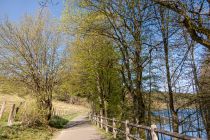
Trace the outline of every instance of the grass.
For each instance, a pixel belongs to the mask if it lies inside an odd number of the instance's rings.
[[[78,116],[78,113],[74,113],[76,114],[66,115],[61,117],[59,116],[53,116],[50,121],[49,124],[50,126],[55,128],[60,129],[64,128],[67,123],[71,120],[77,116]]]
[[[11,127],[7,127],[9,126],[4,127],[0,127],[0,139],[3,140],[46,140],[51,139],[51,138],[56,130],[55,128],[47,127],[48,126],[42,127],[29,127],[18,125],[14,125]]]
[[[69,120],[59,116],[54,116],[50,119],[49,124],[50,126],[56,128],[60,129],[63,128],[64,128],[64,127],[69,121]]]
[[[106,133],[104,129],[99,128],[96,126],[94,126],[98,131],[99,132],[101,136],[103,136],[104,139],[109,140],[118,140],[118,138],[116,139],[114,139],[112,133],[110,132]]]
[[[55,116],[52,117],[49,123],[49,126],[30,127],[29,127],[21,125],[14,125],[10,127],[5,125],[4,124],[1,128],[0,126],[0,140],[50,140],[54,134],[56,132],[63,128],[68,122],[76,116],[78,115],[76,114],[71,114],[73,115],[68,115],[63,117]]]
[[[73,119],[74,118],[80,114],[78,113],[74,113],[74,114],[63,116],[63,118],[69,120],[69,121]]]
[[[3,115],[3,118],[0,119],[0,140],[48,140],[52,138],[55,132],[59,131],[61,129],[71,120],[79,114],[84,113],[88,111],[88,109],[82,106],[77,105],[73,105],[62,102],[56,101],[53,102],[53,106],[58,109],[61,110],[67,110],[70,115],[66,115],[61,117],[55,116],[50,120],[51,124],[47,126],[33,127],[29,127],[18,124],[18,118],[19,114],[16,115],[17,119],[14,124],[13,126],[9,127],[7,125],[7,121],[9,113],[11,109],[12,104],[14,103],[18,106],[20,102],[25,101],[26,101],[26,107],[30,106],[29,110],[32,106],[27,102],[31,103],[34,100],[30,97],[28,97],[22,98],[15,95],[0,94],[0,106],[1,108],[2,101],[6,100],[6,109]]]

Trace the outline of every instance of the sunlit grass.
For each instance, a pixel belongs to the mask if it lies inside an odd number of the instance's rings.
[[[53,126],[48,125],[40,126],[27,127],[29,126],[20,125],[20,121],[18,120],[19,114],[16,115],[16,118],[13,126],[9,127],[8,125],[7,127],[7,122],[10,110],[11,110],[12,104],[14,104],[19,105],[20,103],[25,101],[26,103],[27,104],[34,102],[34,98],[33,100],[30,96],[23,98],[21,98],[15,95],[8,95],[0,94],[0,105],[1,107],[2,102],[6,100],[6,108],[2,118],[0,120],[0,140],[47,140],[51,139],[55,132],[61,129],[71,120],[80,114],[88,112],[87,108],[82,106],[69,104],[63,102],[57,101],[53,101],[53,104],[54,108],[61,110],[68,110],[68,114],[60,117],[54,118],[54,125],[57,125],[58,127],[51,125]],[[27,108],[29,106],[32,107],[29,105],[26,105]],[[23,107],[25,106],[20,106]]]
[[[3,139],[7,140],[46,140],[50,139],[53,135],[53,134],[56,130],[55,128],[47,127],[48,126],[38,127],[29,127],[18,125],[14,125],[11,127],[6,126],[4,127],[0,127],[0,139],[3,140]]]

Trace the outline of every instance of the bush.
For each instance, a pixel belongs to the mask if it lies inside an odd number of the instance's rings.
[[[30,101],[32,102],[27,102],[24,107],[21,108],[19,114],[17,115],[17,119],[21,120],[22,124],[23,124],[29,127],[36,126],[40,126],[47,125],[48,123],[47,119],[46,118],[44,110],[40,110],[37,106],[36,102],[34,101]]]
[[[63,118],[59,116],[55,116],[51,117],[51,118],[49,122],[49,124],[51,127],[58,128],[63,128],[69,121],[68,120]]]

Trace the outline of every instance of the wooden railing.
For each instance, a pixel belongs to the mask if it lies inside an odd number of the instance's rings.
[[[115,120],[117,119],[113,118],[114,119],[104,117],[102,116],[94,115],[90,113],[89,115],[89,119],[90,119],[92,123],[96,125],[102,129],[105,129],[106,133],[111,132],[113,136],[113,138],[122,137],[126,139],[124,140],[140,140],[144,139],[159,140],[166,139],[162,137],[166,136],[170,138],[165,138],[168,139],[173,139],[192,140],[202,140],[199,138],[193,137],[177,133],[173,132],[165,131],[166,130],[157,129],[157,126],[155,125],[151,125],[150,127],[142,125],[139,125],[131,123],[130,124],[128,120],[124,121]],[[140,135],[142,134],[144,138],[139,138],[141,137]]]
[[[61,116],[72,115],[72,113],[73,115],[72,110],[66,109],[59,109],[55,107],[53,107],[52,110],[52,115],[55,116],[56,115],[57,116]]]
[[[20,107],[22,107],[23,103],[26,108],[26,102],[21,102],[17,105],[13,103],[9,103],[5,101],[3,101],[0,105],[0,121],[7,110],[8,113],[9,111],[9,115],[7,114],[5,115],[8,115],[7,124],[8,126],[12,126],[14,124],[15,118],[17,114],[19,111]],[[62,116],[71,115],[73,114],[71,110],[67,109],[59,109],[55,107],[53,107],[52,110],[52,115],[55,116],[55,115],[58,116]],[[20,121],[19,123],[21,123]]]
[[[20,102],[20,103],[17,107],[15,104],[11,104],[8,106],[12,108],[10,109],[7,123],[8,126],[12,126],[14,122],[16,115],[18,112],[20,108],[23,103],[24,102]],[[2,118],[4,113],[6,109],[6,101],[3,101],[3,102],[0,109],[0,120]]]

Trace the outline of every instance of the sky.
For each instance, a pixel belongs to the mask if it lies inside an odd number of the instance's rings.
[[[40,8],[41,10],[41,5],[40,7],[39,2],[42,0],[0,0],[0,22],[6,18],[7,17],[11,20],[17,22],[26,14],[35,15]],[[64,7],[64,0],[53,0],[53,3],[49,4],[47,8],[48,8],[50,12],[52,17],[59,18],[60,18]]]

